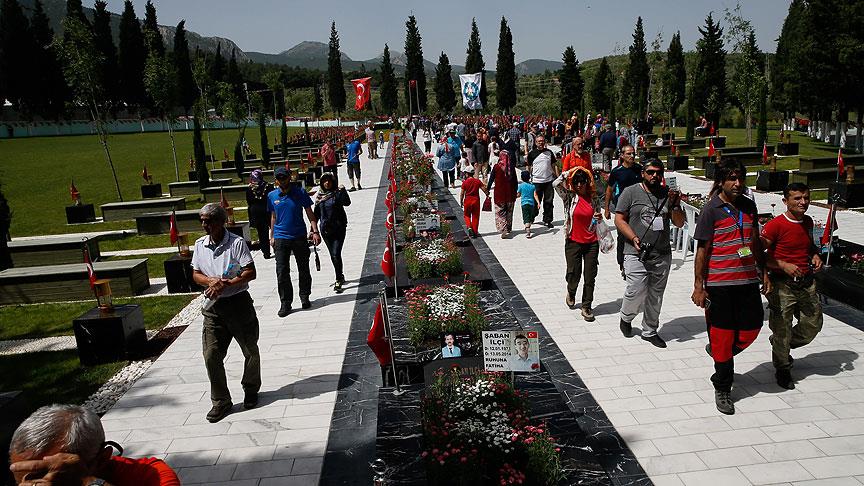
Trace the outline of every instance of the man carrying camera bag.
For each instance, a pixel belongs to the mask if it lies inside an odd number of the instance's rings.
[[[623,298],[620,317],[620,330],[625,337],[630,337],[632,330],[631,323],[640,310],[644,309],[641,338],[660,348],[666,348],[666,342],[657,334],[660,312],[671,264],[670,221],[680,228],[684,224],[685,216],[680,205],[680,193],[662,185],[664,169],[663,163],[657,159],[647,161],[642,171],[642,182],[628,187],[620,194],[616,207],[615,223],[621,238],[625,238],[624,257],[624,269],[627,285]]]

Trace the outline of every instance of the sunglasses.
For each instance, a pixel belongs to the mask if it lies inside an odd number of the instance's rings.
[[[282,181],[283,180],[287,180],[288,178],[288,176],[284,176],[280,175],[281,176],[276,176],[276,180]]]
[[[635,152],[623,152],[622,155],[633,156],[635,155]]]
[[[644,172],[648,175],[650,176],[657,175],[661,175],[663,174],[663,170],[645,170]]]

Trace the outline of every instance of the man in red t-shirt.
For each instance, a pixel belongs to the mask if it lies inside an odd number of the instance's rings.
[[[813,240],[813,220],[806,214],[810,201],[810,191],[808,185],[801,183],[791,183],[784,190],[783,204],[788,208],[782,215],[771,220],[762,229],[761,240],[767,251],[767,266],[770,272],[772,290],[767,296],[769,304],[769,326],[771,330],[772,360],[775,367],[775,375],[778,385],[787,389],[794,389],[795,385],[791,375],[792,360],[790,350],[809,344],[823,327],[823,316],[813,276],[814,272],[821,269],[822,263]],[[799,324],[792,326],[792,320],[797,315]]]
[[[592,170],[591,157],[589,153],[583,149],[583,138],[576,136],[572,142],[572,149],[562,160],[562,171],[567,171],[575,167],[583,167],[589,170]]]
[[[471,238],[476,238],[479,233],[479,220],[481,208],[479,193],[481,189],[486,193],[486,189],[481,181],[475,177],[475,167],[469,166],[462,170],[467,174],[467,178],[461,183],[460,202],[463,207],[463,213],[466,231]]]

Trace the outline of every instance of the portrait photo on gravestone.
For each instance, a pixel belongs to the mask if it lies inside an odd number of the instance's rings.
[[[536,331],[510,330],[512,331],[483,331],[483,348],[484,366],[487,371],[495,371],[534,372],[540,371],[540,361],[538,335]]]

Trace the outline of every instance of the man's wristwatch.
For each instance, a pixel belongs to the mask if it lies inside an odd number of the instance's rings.
[[[87,485],[88,486],[102,486],[107,482],[103,479],[99,478],[94,478],[93,477]]]

